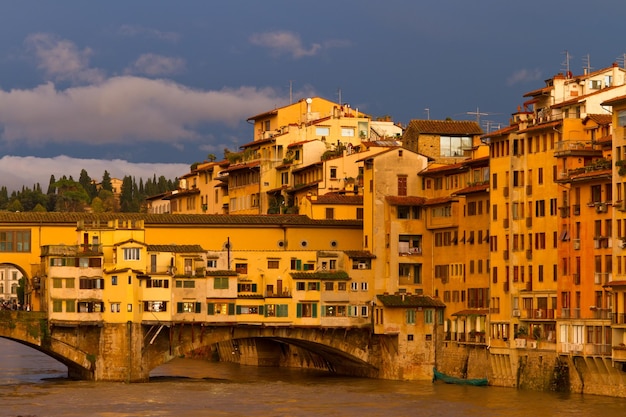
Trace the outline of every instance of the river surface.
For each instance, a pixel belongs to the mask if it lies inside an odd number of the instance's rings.
[[[385,416],[454,416],[507,417],[580,416],[626,417],[626,399],[537,392],[494,387],[469,387],[426,382],[403,382],[341,377],[321,372],[252,367],[187,359],[177,359],[154,370],[150,382],[131,384],[66,380],[66,368],[60,363],[28,347],[0,338],[0,416],[107,416],[317,416]]]

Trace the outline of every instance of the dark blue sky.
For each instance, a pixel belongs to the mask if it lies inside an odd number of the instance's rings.
[[[3,35],[0,40],[0,173],[7,183],[31,174],[25,184],[41,181],[35,170],[44,171],[45,181],[56,168],[77,176],[86,163],[99,169],[98,160],[116,177],[134,173],[134,163],[161,163],[157,168],[169,176],[183,174],[192,162],[205,159],[208,152],[222,157],[224,148],[235,149],[252,140],[252,127],[244,120],[253,115],[290,102],[290,85],[293,101],[313,94],[345,103],[375,117],[389,114],[394,121],[406,124],[410,119],[474,119],[470,113],[480,110],[482,128],[507,124],[509,117],[523,101],[522,94],[543,86],[544,80],[567,68],[566,51],[570,52],[569,69],[576,75],[586,66],[599,70],[623,59],[626,49],[623,26],[626,4],[623,0],[584,2],[579,0],[507,2],[491,0],[386,1],[353,0],[308,2],[284,1],[162,1],[148,0],[95,2],[91,1],[1,1],[0,25]],[[38,158],[23,175],[24,157]]]

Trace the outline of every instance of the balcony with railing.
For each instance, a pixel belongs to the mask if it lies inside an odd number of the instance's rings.
[[[555,320],[555,309],[524,309],[522,311],[521,320]]]
[[[563,140],[565,141],[560,141],[555,144],[555,148],[554,155],[558,157],[567,156],[586,156],[591,157],[595,156],[599,157],[602,156],[602,151],[600,146],[594,144],[590,141],[578,140]]]

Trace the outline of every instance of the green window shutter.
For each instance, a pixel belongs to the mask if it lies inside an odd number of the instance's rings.
[[[214,303],[207,303],[207,314],[210,315],[214,315],[215,313],[215,307]]]
[[[259,315],[263,315],[264,313],[264,306],[262,305],[260,305],[258,309],[258,313]]]
[[[195,305],[195,313],[201,313],[201,304],[200,302],[196,302]]]
[[[320,290],[321,286],[320,288],[321,283],[319,282],[317,282],[316,285],[316,290],[319,291],[320,291]]]
[[[313,303],[312,306],[312,317],[315,318],[317,317],[317,303]]]
[[[252,292],[257,292],[257,284],[252,284]]]
[[[237,305],[236,308],[236,313],[237,315],[241,314],[241,306]]]
[[[297,317],[300,318],[302,317],[302,305],[301,303],[297,303]]]
[[[183,303],[179,302],[177,304],[177,313],[182,313],[183,311]]]
[[[287,305],[283,304],[278,304],[280,305],[276,305],[276,316],[279,317],[287,317]]]
[[[234,315],[235,313],[235,304],[233,303],[229,303],[228,306],[228,315]]]
[[[322,317],[325,317],[325,309],[322,305],[321,308],[321,309],[320,313]]]
[[[297,261],[296,259],[296,270],[301,270],[302,268],[302,261],[298,259]]]

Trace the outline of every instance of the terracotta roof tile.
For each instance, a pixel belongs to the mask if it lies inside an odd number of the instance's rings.
[[[455,192],[454,195],[463,195],[480,192],[488,192],[489,190],[489,184],[487,181],[486,183],[469,186]]]
[[[84,221],[85,223],[99,221],[103,228],[107,227],[107,221],[124,220],[143,220],[145,225],[185,225],[206,226],[215,225],[219,226],[226,225],[278,225],[319,226],[323,227],[332,226],[362,227],[362,220],[315,220],[303,215],[231,215],[219,214],[215,215],[201,214],[156,214],[134,213],[89,213],[67,212],[0,212],[0,223],[13,224],[17,223],[37,225],[44,224],[76,224],[80,221]]]
[[[169,245],[147,245],[147,252],[161,252],[184,253],[189,253],[206,252],[200,245],[181,245],[171,244]]]
[[[353,259],[358,258],[364,258],[375,259],[376,257],[375,255],[368,251],[358,251],[356,250],[352,251],[348,250],[350,251],[344,251],[344,252],[348,257]]]
[[[408,125],[407,129],[415,129],[419,134],[468,135],[481,135],[483,132],[479,125],[473,121],[435,120],[411,120]]]
[[[480,316],[484,316],[488,315],[490,309],[486,308],[474,308],[472,309],[468,309],[462,310],[458,312],[453,313],[452,316],[470,316],[475,315]]]
[[[316,271],[314,272],[289,272],[293,279],[310,280],[350,280],[348,273],[344,271]]]
[[[247,169],[251,169],[258,168],[260,165],[260,161],[252,161],[254,162],[247,163],[243,163],[239,164],[231,165],[227,168],[222,170],[221,172],[231,172],[239,170]]]
[[[445,308],[446,306],[442,301],[423,295],[395,294],[397,295],[377,295],[377,299],[386,307],[397,308],[411,308],[422,307]]]
[[[333,193],[329,193],[318,196],[316,199],[311,199],[311,204],[325,204],[348,205],[363,205],[363,195],[345,194]]]
[[[453,202],[457,202],[459,200],[458,199],[448,196],[444,196],[446,197],[442,197],[427,199],[424,205],[427,206],[442,204]]]

